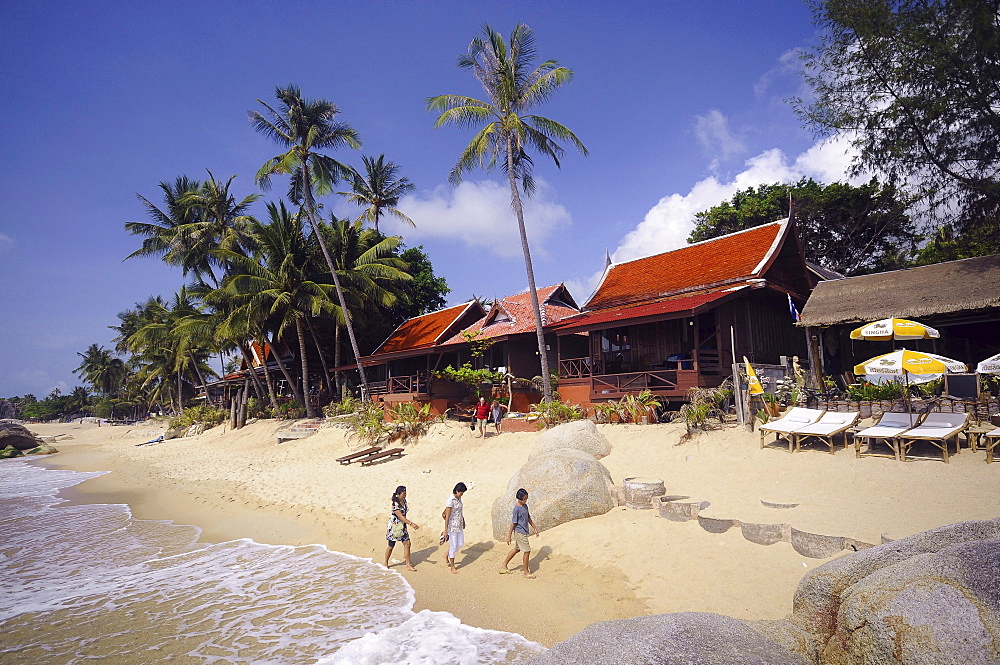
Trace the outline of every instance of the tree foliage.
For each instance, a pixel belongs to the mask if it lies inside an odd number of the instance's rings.
[[[1000,2],[977,0],[818,0],[813,3],[814,21],[822,31],[821,43],[804,55],[805,77],[815,96],[809,100],[792,100],[806,124],[821,135],[847,134],[860,152],[853,165],[855,171],[880,174],[890,183],[915,187],[937,219],[954,228],[959,251],[967,256],[1000,251],[1000,103]]]
[[[739,191],[730,200],[696,214],[696,226],[687,241],[697,242],[771,222],[788,216],[790,195],[794,203],[794,215],[806,259],[846,275],[863,274],[904,267],[914,252],[919,238],[912,220],[906,212],[909,201],[893,186],[881,186],[874,180],[861,186],[838,183],[823,185],[811,179],[803,179],[794,184],[775,183]]]

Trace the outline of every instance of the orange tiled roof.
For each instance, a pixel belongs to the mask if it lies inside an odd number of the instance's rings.
[[[687,294],[631,306],[610,308],[602,310],[585,312],[566,318],[554,327],[559,331],[573,331],[588,330],[593,326],[613,324],[623,321],[630,322],[643,317],[659,316],[681,312],[694,313],[701,307],[715,302],[747,287],[747,283],[741,283],[735,286],[712,290],[694,294]]]
[[[461,332],[473,332],[482,331],[482,338],[492,338],[535,331],[535,324],[529,291],[518,294],[505,297],[495,302],[489,313],[474,324],[466,328]],[[543,322],[543,326],[549,326],[567,317],[577,314],[579,310],[552,299],[564,285],[558,284],[537,290]],[[465,343],[466,339],[459,332],[442,344],[452,344]],[[497,314],[505,314],[508,320],[496,321]]]
[[[585,306],[584,310],[594,310],[654,300],[691,290],[759,277],[780,244],[787,226],[787,219],[694,244],[673,251],[610,266],[597,290]]]
[[[434,345],[439,339],[452,325],[473,303],[462,304],[410,319],[402,323],[394,332],[372,355],[389,353]]]

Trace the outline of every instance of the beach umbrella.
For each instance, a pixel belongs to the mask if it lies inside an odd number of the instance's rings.
[[[905,400],[908,412],[913,412],[909,396],[909,383],[924,383],[935,379],[947,372],[967,372],[967,366],[963,363],[935,354],[900,349],[890,353],[881,355],[855,366],[854,374],[865,375],[867,380],[873,383],[881,383],[902,378],[906,384]]]
[[[869,323],[852,331],[849,337],[853,340],[858,339],[880,341],[926,339],[939,338],[940,334],[937,330],[921,323],[905,319],[891,318]]]
[[[1000,354],[997,354],[978,363],[976,372],[980,374],[1000,374]]]
[[[873,383],[905,379],[907,383],[924,383],[935,379],[947,372],[967,372],[967,366],[963,363],[936,354],[900,349],[889,353],[880,355],[854,367],[854,374],[865,375],[867,380]]]

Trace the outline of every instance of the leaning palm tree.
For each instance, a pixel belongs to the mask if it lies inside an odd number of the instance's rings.
[[[95,344],[91,344],[85,352],[76,354],[83,359],[79,367],[72,371],[77,374],[95,390],[105,396],[110,396],[119,388],[126,378],[127,370],[123,361],[115,356],[113,352]]]
[[[464,150],[450,174],[452,184],[460,182],[463,173],[477,167],[490,170],[499,164],[508,176],[513,208],[517,219],[534,315],[542,376],[549,377],[549,372],[542,321],[525,227],[519,182],[525,196],[530,196],[535,189],[529,148],[551,158],[558,168],[564,150],[557,141],[569,141],[584,155],[588,154],[586,147],[566,126],[547,118],[526,113],[529,109],[545,101],[572,78],[572,71],[550,59],[532,69],[537,54],[532,29],[519,23],[511,33],[509,43],[490,26],[484,25],[482,36],[473,39],[466,54],[459,57],[459,67],[471,70],[484,89],[488,101],[460,95],[441,95],[427,99],[428,109],[441,112],[434,127],[451,124],[481,128]],[[544,382],[544,400],[552,401],[550,381]]]
[[[345,147],[360,148],[358,133],[349,125],[335,120],[340,108],[326,100],[304,100],[298,86],[290,85],[286,88],[276,88],[276,95],[280,103],[279,111],[259,99],[266,112],[249,111],[249,118],[253,128],[288,150],[268,160],[258,171],[256,179],[261,188],[268,190],[272,174],[291,175],[289,197],[293,202],[301,204],[321,249],[332,277],[358,368],[364,398],[369,394],[367,382],[350,316],[334,263],[319,230],[314,194],[329,194],[338,180],[350,176],[351,168],[318,151]]]
[[[340,192],[352,202],[364,208],[358,219],[372,224],[375,231],[379,231],[379,219],[387,213],[412,226],[416,226],[412,219],[397,208],[400,198],[416,188],[406,177],[398,177],[399,166],[391,162],[384,162],[384,154],[377,157],[362,156],[365,169],[364,174],[352,169],[352,192]]]

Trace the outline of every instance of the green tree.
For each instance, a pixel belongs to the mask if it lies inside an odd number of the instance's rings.
[[[739,191],[730,200],[696,214],[696,225],[687,241],[697,242],[768,223],[789,216],[789,198],[794,202],[795,220],[806,259],[846,275],[865,274],[904,267],[914,252],[919,238],[913,222],[906,212],[910,201],[893,186],[881,186],[874,180],[858,187],[841,183],[826,185],[804,178],[794,184],[775,183]]]
[[[145,237],[140,248],[126,257],[154,256],[159,257],[167,264],[181,267],[184,275],[193,272],[197,278],[206,272],[209,266],[204,260],[208,257],[194,255],[191,250],[192,245],[188,233],[191,226],[199,221],[198,211],[186,203],[186,197],[200,188],[202,184],[185,176],[178,176],[173,183],[161,181],[159,187],[163,193],[163,204],[158,206],[140,194],[136,194],[152,222],[125,222],[125,229],[132,234]]]
[[[291,176],[289,198],[296,203],[301,203],[330,271],[355,357],[364,395],[369,395],[366,377],[348,308],[333,260],[320,232],[314,195],[328,194],[339,179],[350,176],[352,171],[345,165],[319,151],[346,147],[361,148],[357,132],[351,126],[336,120],[340,108],[326,100],[304,100],[297,86],[291,85],[287,88],[276,88],[280,111],[259,100],[266,112],[249,111],[249,119],[255,130],[273,140],[288,150],[268,160],[258,171],[256,179],[262,189],[269,189],[271,175],[282,174]]]
[[[84,353],[77,353],[82,359],[81,365],[72,372],[77,374],[97,392],[106,396],[112,395],[120,388],[126,377],[127,371],[124,362],[111,351],[97,344],[91,344]]]
[[[399,166],[391,162],[384,162],[384,154],[375,158],[363,155],[365,170],[363,174],[353,168],[351,176],[352,192],[340,192],[351,201],[364,209],[358,219],[372,224],[375,231],[379,231],[379,221],[386,213],[412,226],[416,226],[412,219],[397,208],[400,198],[416,188],[406,177],[398,177]]]
[[[434,126],[455,125],[481,128],[465,148],[449,176],[453,184],[460,182],[463,173],[478,167],[490,170],[499,164],[508,177],[513,208],[517,219],[535,322],[542,376],[549,376],[543,325],[525,227],[519,182],[526,197],[534,192],[533,162],[527,150],[532,149],[552,159],[558,168],[564,150],[558,141],[568,141],[583,154],[588,154],[586,147],[567,127],[551,119],[527,113],[531,108],[545,102],[572,78],[572,71],[550,59],[533,68],[537,55],[534,34],[528,26],[519,23],[511,33],[509,43],[489,25],[483,27],[482,36],[473,39],[466,54],[459,57],[459,67],[470,70],[483,87],[487,101],[460,95],[441,95],[427,99],[428,110],[441,112]],[[551,388],[546,383],[544,401],[552,400]]]
[[[821,42],[804,56],[805,78],[815,94],[809,101],[792,100],[805,124],[821,135],[847,134],[859,152],[853,169],[884,175],[888,182],[916,187],[935,216],[954,227],[961,252],[967,256],[1000,251],[1000,99],[1000,23],[997,19],[1000,2],[977,0],[820,0],[813,2],[814,22],[821,30]]]
[[[406,286],[405,297],[398,307],[398,312],[401,317],[400,321],[442,309],[447,304],[446,295],[452,291],[447,284],[446,278],[435,276],[431,262],[422,245],[407,248],[400,254],[400,258],[407,264],[407,271],[413,279]]]

